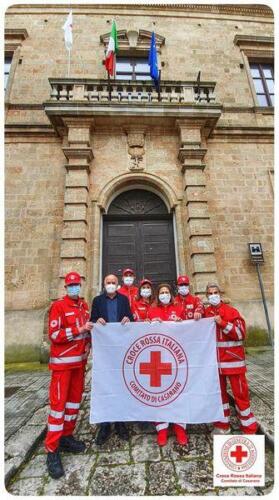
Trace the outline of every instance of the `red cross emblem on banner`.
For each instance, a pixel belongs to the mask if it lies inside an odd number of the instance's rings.
[[[152,337],[148,334],[136,338],[128,348],[123,359],[122,371],[125,384],[131,395],[143,405],[157,407],[169,405],[179,397],[184,390],[186,384],[188,379],[188,363],[187,356],[183,348],[174,338],[167,335],[154,333]]]
[[[150,375],[150,387],[161,387],[161,377],[164,375],[172,375],[172,363],[165,363],[161,362],[161,351],[150,351],[150,362],[140,363],[139,370],[140,374],[146,375]]]

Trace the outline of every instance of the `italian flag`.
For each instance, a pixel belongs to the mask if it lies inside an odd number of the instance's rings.
[[[106,54],[105,65],[107,71],[111,76],[115,76],[116,62],[116,55],[118,51],[118,44],[117,33],[116,24],[114,20],[113,20],[111,32],[108,46]]]

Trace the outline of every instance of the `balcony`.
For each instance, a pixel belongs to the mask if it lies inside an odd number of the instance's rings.
[[[182,81],[162,81],[161,86],[160,97],[151,82],[134,81],[136,82],[120,80],[119,82],[103,80],[57,79],[50,79],[51,91],[50,99],[55,102],[70,101],[86,101],[92,103],[124,103],[128,104],[132,103],[141,104],[151,103],[172,104],[177,104],[194,103],[199,104],[215,102],[215,82],[206,82],[202,83]]]
[[[121,80],[108,82],[107,80],[69,78],[49,78],[51,88],[50,99],[44,103],[44,109],[55,128],[63,125],[63,119],[67,116],[94,116],[95,122],[107,124],[121,124],[125,120],[137,120],[139,116],[142,122],[157,123],[162,120],[172,126],[176,118],[202,118],[209,121],[207,125],[211,129],[220,117],[222,106],[216,102],[215,90],[216,82],[174,81],[161,81],[161,87],[159,96],[151,81],[135,81]]]

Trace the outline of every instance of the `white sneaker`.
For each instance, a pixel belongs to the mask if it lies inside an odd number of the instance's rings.
[[[230,427],[229,429],[223,429],[215,427],[214,428],[211,433],[211,436],[218,435],[226,435],[231,433]]]

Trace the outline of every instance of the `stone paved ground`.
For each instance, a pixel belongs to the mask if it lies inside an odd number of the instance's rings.
[[[49,371],[45,370],[46,371],[30,372],[24,372],[8,374],[5,379],[5,441],[11,436],[15,434],[23,425],[29,421],[36,411],[46,404],[48,395]]]
[[[212,482],[212,439],[210,435],[210,425],[188,425],[188,431],[190,436],[188,449],[178,446],[171,435],[168,445],[162,449],[157,446],[155,433],[151,424],[145,431],[136,423],[129,423],[130,435],[129,442],[123,442],[114,433],[103,447],[97,447],[94,442],[96,427],[89,424],[90,373],[88,373],[85,394],[78,424],[78,434],[87,444],[86,454],[78,455],[63,454],[63,460],[66,476],[57,481],[50,479],[46,473],[45,456],[42,440],[42,434],[48,407],[44,404],[23,427],[15,432],[6,442],[5,452],[9,471],[9,464],[18,458],[19,469],[6,486],[9,493],[16,495],[192,495],[263,495],[271,491],[273,480],[273,451],[267,447],[266,456],[266,486],[262,488],[214,488]],[[269,351],[249,354],[250,371],[249,377],[252,394],[252,404],[256,415],[271,433],[273,433],[273,401],[272,388],[273,384],[272,355]],[[32,428],[34,436],[39,429],[41,432],[32,454],[28,457]],[[232,419],[233,432],[238,434],[238,423],[234,415]],[[24,448],[27,453],[23,463],[22,458],[24,454],[16,455],[19,446]],[[38,390],[42,397],[42,387],[37,380]],[[27,428],[30,434],[24,439]],[[45,391],[48,390],[44,379]],[[263,383],[267,385],[263,391]]]
[[[263,350],[259,349],[249,349],[247,357],[248,377],[253,404],[252,405],[255,411],[257,417],[261,424],[262,429],[267,436],[272,440],[274,435],[274,351],[270,349]]]

